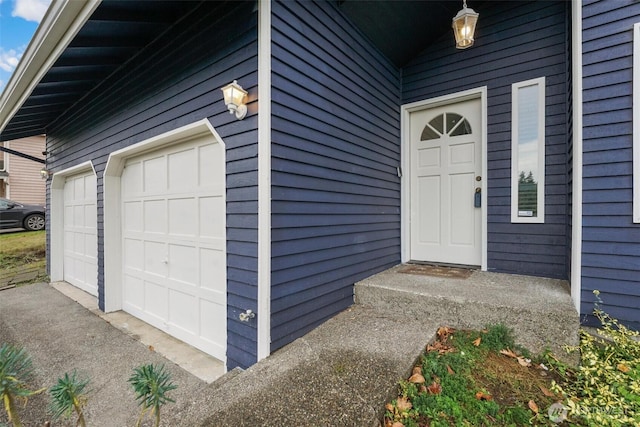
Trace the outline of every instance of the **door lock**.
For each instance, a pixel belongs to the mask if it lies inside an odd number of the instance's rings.
[[[474,207],[477,208],[481,207],[481,187],[476,187],[474,197]]]

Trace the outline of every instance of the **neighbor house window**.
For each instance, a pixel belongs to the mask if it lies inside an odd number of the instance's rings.
[[[0,171],[5,171],[6,167],[6,156],[7,154],[3,151],[1,152],[0,153]],[[0,142],[0,146],[4,147],[5,145],[5,143],[4,142]]]
[[[640,223],[640,23],[635,23],[633,31],[633,115],[633,205],[633,222]]]
[[[545,77],[535,79],[512,84],[512,175],[511,198],[511,222],[544,223],[545,153]]]

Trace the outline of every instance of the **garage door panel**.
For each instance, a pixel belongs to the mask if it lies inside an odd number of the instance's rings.
[[[169,189],[171,192],[176,191],[189,191],[198,186],[198,169],[193,166],[198,164],[197,153],[195,147],[187,150],[175,153],[169,154],[168,159],[168,177]]]
[[[198,219],[197,200],[194,198],[183,198],[179,199],[171,199],[168,201],[169,219],[169,235],[190,236],[195,237],[197,232]]]
[[[197,252],[196,247],[171,244],[169,246],[169,258],[172,262],[169,266],[169,272],[168,277],[171,279],[177,280],[196,286],[198,279],[197,270],[193,268],[194,261],[196,258]]]
[[[124,300],[127,305],[138,310],[142,311],[144,306],[144,282],[138,277],[130,275],[125,272],[124,277],[123,284],[123,288]]]
[[[144,231],[150,233],[166,234],[167,230],[166,223],[166,201],[163,199],[159,200],[144,200]]]
[[[132,162],[127,164],[126,168],[123,171],[121,179],[122,192],[122,196],[125,197],[143,193],[142,192],[143,187],[142,170],[142,166],[141,162]]]
[[[157,194],[161,194],[165,193],[167,186],[166,166],[165,157],[161,156],[153,159],[145,160],[143,163],[143,192],[150,195]]]
[[[125,238],[124,241],[124,268],[130,268],[135,270],[142,271],[144,266],[144,252],[143,243],[139,239]]]
[[[63,276],[64,280],[92,294],[97,296],[97,214],[96,191],[96,179],[92,171],[73,176],[67,178],[64,187],[64,218],[63,222],[64,234],[64,249]]]
[[[198,299],[192,295],[175,290],[169,290],[169,314],[168,319],[172,326],[182,329],[190,334],[194,335],[198,335]]]
[[[162,243],[151,241],[144,241],[144,270],[147,274],[154,275],[161,277],[166,277],[167,271],[167,256],[166,245]]]
[[[201,333],[202,338],[206,341],[211,349],[218,352],[224,351],[224,348],[219,344],[224,342],[226,338],[226,307],[206,300],[200,300],[200,324],[208,326],[202,328]],[[225,357],[223,353],[221,357]]]
[[[140,155],[126,161],[122,178],[123,263],[125,275],[135,276],[144,283],[143,290],[124,291],[123,307],[134,315],[216,357],[224,359],[226,343],[226,272],[224,150],[219,144],[212,144],[211,139],[204,138]],[[131,191],[137,178],[144,182],[139,191]],[[202,313],[203,307],[216,313]]]
[[[124,231],[127,232],[137,231],[139,232],[143,231],[143,204],[139,200],[134,202],[128,202],[124,203],[123,216],[123,221]]]
[[[213,197],[202,197],[199,201],[199,212],[200,234],[201,237],[210,238],[222,238],[225,230],[217,225],[221,223],[224,223],[226,210],[224,204],[224,198],[221,196],[217,196]]]
[[[220,273],[226,264],[224,254],[222,251],[212,249],[200,248],[200,286],[205,289],[208,289],[213,291],[226,292],[226,283],[220,279]]]
[[[144,311],[149,314],[159,319],[157,320],[164,321],[168,316],[168,302],[166,285],[145,279],[144,284]]]

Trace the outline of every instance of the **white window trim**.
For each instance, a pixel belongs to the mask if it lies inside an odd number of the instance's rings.
[[[545,77],[533,79],[512,84],[512,124],[511,165],[511,223],[544,223],[545,213],[545,206],[544,202],[545,194],[545,146],[546,142],[545,127],[545,113],[546,109],[545,96],[546,90]],[[525,87],[537,85],[541,88],[538,95],[539,96],[538,125],[538,134],[540,138],[538,150],[538,168],[541,172],[539,177],[538,184],[537,200],[538,215],[535,217],[522,217],[518,216],[518,181],[519,177],[518,166],[518,89]]]
[[[633,30],[633,223],[640,223],[640,119],[637,118],[640,114],[640,23],[635,23]]]

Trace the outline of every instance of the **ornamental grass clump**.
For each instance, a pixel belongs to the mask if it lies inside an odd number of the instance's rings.
[[[63,416],[68,419],[75,410],[77,417],[76,426],[86,427],[83,409],[87,401],[87,398],[84,390],[90,379],[83,379],[79,378],[75,369],[71,375],[65,373],[49,391],[51,398],[50,410],[54,419],[57,419]]]
[[[4,343],[0,347],[0,397],[2,400],[10,423],[15,427],[21,427],[22,425],[16,406],[17,404],[16,400],[22,400],[26,403],[27,398],[46,390],[42,389],[33,391],[29,389],[27,382],[33,371],[31,358],[24,349]]]
[[[569,349],[569,351],[581,351],[581,361],[578,368],[573,369],[560,365],[558,370],[563,376],[563,384],[554,384],[553,389],[565,397],[564,404],[568,410],[569,420],[586,423],[586,425],[604,427],[640,425],[640,332],[630,330],[596,306],[594,314],[602,324],[597,337],[582,330],[579,347]],[[599,293],[595,291],[597,298]]]
[[[147,364],[134,369],[134,374],[129,378],[129,382],[133,387],[139,404],[142,408],[141,412],[136,424],[136,427],[140,426],[143,419],[148,411],[155,419],[155,426],[158,427],[161,419],[160,414],[161,407],[168,402],[176,402],[165,394],[178,387],[171,381],[171,373],[165,369],[164,365],[157,366],[152,364]]]

